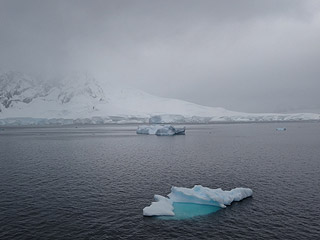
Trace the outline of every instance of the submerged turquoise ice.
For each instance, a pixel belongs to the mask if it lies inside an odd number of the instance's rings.
[[[159,218],[167,220],[181,220],[210,214],[216,212],[221,209],[220,207],[209,205],[202,204],[188,203],[173,203],[174,211],[175,216],[160,216]]]
[[[171,216],[164,219],[182,219],[189,218],[202,215],[206,215],[217,211],[221,208],[225,208],[227,204],[228,206],[234,201],[240,201],[245,198],[252,196],[253,191],[248,188],[236,188],[229,191],[224,191],[220,188],[216,189],[211,189],[200,185],[196,185],[192,188],[174,187],[171,188],[171,192],[168,197],[164,197],[160,195],[154,195],[155,201],[156,202],[152,202],[150,206],[143,208],[143,216]]]

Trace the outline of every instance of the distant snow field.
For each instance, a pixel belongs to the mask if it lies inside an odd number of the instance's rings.
[[[310,113],[280,114],[257,114],[229,111],[223,108],[207,107],[184,101],[154,96],[136,89],[116,86],[104,83],[102,84],[93,77],[87,74],[79,74],[46,81],[18,72],[10,72],[0,73],[0,125],[43,125],[56,124],[60,125],[71,124],[146,123],[156,124],[161,123],[203,123],[226,122],[292,121],[315,120],[320,120],[320,114]]]

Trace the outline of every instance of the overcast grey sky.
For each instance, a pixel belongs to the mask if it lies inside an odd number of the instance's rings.
[[[145,0],[110,1],[88,0],[0,0],[0,69],[17,70],[52,74],[57,72],[88,71],[99,78],[132,86],[156,95],[181,99],[209,106],[218,106],[233,110],[251,112],[268,112],[320,110],[320,1],[316,0],[219,0],[169,0]]]

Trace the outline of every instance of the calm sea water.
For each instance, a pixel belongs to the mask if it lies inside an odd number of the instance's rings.
[[[226,124],[187,126],[187,136],[161,137],[134,134],[136,126],[88,126],[49,128],[6,128],[0,132],[0,239],[251,239],[320,239],[320,123],[260,123],[258,124]],[[196,183],[212,188],[230,189],[236,187],[248,187],[253,189],[254,196],[208,215],[181,220],[170,220],[158,218],[142,217],[142,209],[151,203],[154,194],[167,195],[170,191],[171,186],[193,187]],[[288,131],[276,131],[276,127],[286,127]]]

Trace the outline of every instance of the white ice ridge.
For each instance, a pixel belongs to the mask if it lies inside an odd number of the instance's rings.
[[[171,192],[172,193],[168,194],[168,198],[158,195],[154,196],[156,202],[152,202],[150,206],[143,208],[143,216],[175,216],[173,203],[191,203],[205,205],[210,205],[219,207],[224,208],[229,205],[234,201],[240,201],[245,198],[252,196],[253,192],[250,188],[236,188],[229,191],[224,191],[220,188],[216,189],[211,189],[200,185],[196,185],[192,188],[174,187],[171,188]]]
[[[136,131],[137,134],[144,134],[151,135],[149,134],[160,136],[166,136],[181,135],[185,135],[185,127],[181,128],[176,128],[170,125],[143,125],[138,127]]]

